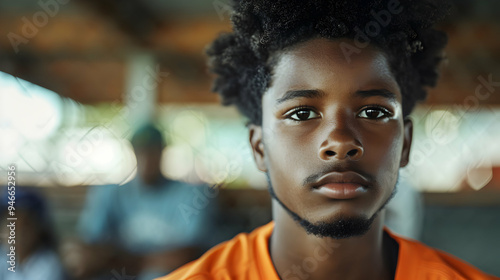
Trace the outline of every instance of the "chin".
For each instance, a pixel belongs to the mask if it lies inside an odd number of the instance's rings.
[[[334,218],[317,222],[312,222],[306,219],[300,218],[295,220],[305,229],[308,234],[314,235],[320,237],[328,237],[336,239],[341,239],[365,235],[370,229],[373,222],[377,215],[376,214],[369,218],[361,216],[338,216]]]

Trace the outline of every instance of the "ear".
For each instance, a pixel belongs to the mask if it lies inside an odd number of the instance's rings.
[[[267,169],[265,163],[265,158],[263,138],[262,128],[263,127],[252,124],[248,125],[249,131],[249,139],[251,146],[254,159],[259,170],[264,171],[262,172],[267,172]]]
[[[404,167],[409,164],[410,151],[412,142],[413,128],[413,124],[411,120],[412,119],[406,118],[404,121],[404,140],[401,159],[400,163],[400,167]]]

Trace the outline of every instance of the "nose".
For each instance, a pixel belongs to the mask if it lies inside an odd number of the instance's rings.
[[[347,159],[355,161],[361,159],[364,153],[363,147],[361,143],[355,136],[350,129],[346,127],[336,128],[332,129],[327,138],[321,145],[319,151],[319,155],[322,160],[333,160],[331,159],[343,160]]]

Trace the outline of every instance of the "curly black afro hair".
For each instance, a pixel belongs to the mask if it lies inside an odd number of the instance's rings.
[[[443,18],[449,9],[448,3],[420,0],[377,0],[373,1],[359,0],[330,1],[322,0],[240,0],[233,3],[232,21],[234,32],[220,35],[208,48],[207,53],[210,59],[210,70],[217,75],[212,90],[220,94],[224,105],[234,105],[254,124],[260,125],[262,121],[262,96],[270,85],[275,54],[286,48],[319,36],[327,39],[346,38],[356,39],[357,30],[364,30],[368,23],[375,21],[374,13],[389,9],[389,5],[398,5],[400,12],[391,15],[389,24],[379,24],[380,29],[368,40],[375,46],[386,54],[392,71],[400,87],[403,97],[403,115],[407,116],[418,101],[424,100],[427,94],[425,88],[435,86],[438,78],[438,67],[447,38],[443,32],[433,29],[432,25]]]

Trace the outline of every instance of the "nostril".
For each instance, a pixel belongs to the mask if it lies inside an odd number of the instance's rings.
[[[334,156],[335,154],[335,152],[329,150],[325,152],[327,156]]]
[[[353,157],[354,156],[359,152],[355,149],[352,150],[347,153],[347,154],[349,157]]]

